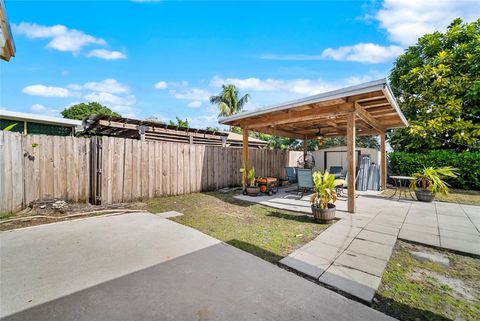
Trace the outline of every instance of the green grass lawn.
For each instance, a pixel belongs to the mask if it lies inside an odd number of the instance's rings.
[[[447,196],[437,193],[434,200],[438,201],[463,204],[480,205],[480,191],[469,190],[451,189]],[[388,189],[381,194],[388,196],[392,195],[395,191],[392,189]],[[411,193],[414,195],[414,192]],[[403,198],[403,191],[402,196]]]
[[[218,192],[210,192],[158,198],[148,201],[148,210],[153,213],[158,213],[168,211],[178,211],[185,215],[171,219],[177,222],[189,226],[209,235],[264,259],[270,262],[275,263],[293,251],[315,238],[323,230],[329,225],[316,224],[311,217],[291,212],[271,208],[235,199],[232,193],[223,194]]]
[[[375,308],[399,319],[411,321],[418,320],[478,320],[480,313],[480,259],[456,254],[446,251],[435,250],[428,247],[398,241],[394,252],[382,277],[382,284],[377,292]],[[422,260],[412,255],[412,251],[419,251],[442,256],[450,261],[448,266],[428,260]]]

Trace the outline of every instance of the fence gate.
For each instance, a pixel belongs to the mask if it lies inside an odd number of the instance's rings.
[[[102,137],[91,137],[90,142],[90,196],[89,200],[91,204],[100,205],[102,201]]]

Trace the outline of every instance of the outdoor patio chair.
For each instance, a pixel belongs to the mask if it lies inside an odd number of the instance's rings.
[[[297,168],[295,167],[285,167],[286,171],[287,178],[289,183],[294,184],[292,183],[297,183]]]
[[[343,179],[343,177],[340,179],[342,179],[346,182],[345,183],[336,187],[335,188],[337,195],[337,196],[341,196],[344,197],[345,195],[345,193],[343,191],[345,187],[348,189],[348,171]],[[355,186],[359,175],[358,171],[357,174],[355,178]],[[356,198],[360,197],[358,196],[360,195],[355,195]]]
[[[297,171],[298,188],[297,192],[301,199],[304,195],[304,194],[310,191],[313,191],[315,187],[313,179],[313,175],[312,169],[306,169],[298,168]]]

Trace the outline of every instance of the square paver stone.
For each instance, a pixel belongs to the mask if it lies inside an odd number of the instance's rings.
[[[396,236],[382,233],[375,232],[367,230],[362,230],[357,236],[357,238],[383,244],[386,245],[393,246],[395,243],[397,238]]]
[[[448,230],[457,232],[461,233],[474,234],[479,234],[478,230],[474,224],[469,225],[471,226],[463,225],[443,224],[439,226],[440,231],[441,230]]]
[[[462,232],[463,231],[457,231],[442,229],[440,229],[440,238],[444,237],[456,239],[469,241],[474,242],[478,242],[480,245],[480,234],[476,233],[475,234]]]
[[[441,240],[441,247],[449,249],[454,250],[465,253],[471,254],[480,255],[480,242],[475,242],[464,240],[445,237],[441,237],[440,242]]]
[[[310,242],[298,250],[293,253],[293,256],[296,256],[298,252],[305,252],[320,258],[333,262],[336,257],[342,253],[344,249],[340,246],[335,246],[324,243],[320,241],[314,241]]]
[[[387,234],[397,236],[399,232],[400,229],[395,227],[387,226],[371,223],[370,223],[363,229],[373,231],[379,233]]]
[[[318,279],[323,272],[330,266],[331,262],[325,259],[317,257],[305,252],[301,252],[293,256],[288,256],[279,261],[280,263],[292,269],[315,279]]]
[[[402,228],[399,234],[398,238],[411,241],[429,245],[434,246],[440,246],[440,239],[438,234],[432,234],[424,232]]]
[[[381,278],[361,271],[342,266],[332,265],[318,280],[323,283],[338,289],[363,300],[370,303],[374,296],[374,295],[380,284]]]
[[[420,232],[424,232],[426,233],[438,235],[439,234],[439,230],[437,226],[433,227],[431,227],[419,225],[409,223],[405,223],[402,227],[402,229],[405,229]]]
[[[369,241],[359,239],[355,239],[350,245],[347,249],[349,251],[374,257],[384,260],[388,260],[392,252],[393,246],[390,246]]]
[[[381,260],[373,257],[360,254],[349,251],[345,251],[335,260],[334,264],[339,265],[346,266],[358,270],[381,277],[385,269],[387,264],[387,260]]]

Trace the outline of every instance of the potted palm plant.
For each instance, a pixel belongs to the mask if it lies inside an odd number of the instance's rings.
[[[447,195],[449,190],[449,184],[442,180],[447,177],[456,178],[458,173],[456,168],[449,166],[444,167],[426,167],[420,172],[413,174],[414,180],[411,181],[410,188],[411,190],[415,191],[416,196],[419,201],[427,202],[431,202],[435,199],[435,194],[438,192],[442,194]]]
[[[337,196],[335,188],[340,185],[346,183],[342,180],[336,179],[334,174],[330,174],[326,170],[324,174],[318,171],[312,174],[315,187],[315,192],[310,198],[312,213],[315,219],[316,220],[321,223],[331,223],[335,217],[335,210],[336,208],[334,204],[336,202]]]
[[[251,196],[257,196],[260,192],[260,188],[256,183],[256,172],[254,167],[253,167],[248,171],[247,176],[247,184],[246,189],[243,194],[247,194]]]

